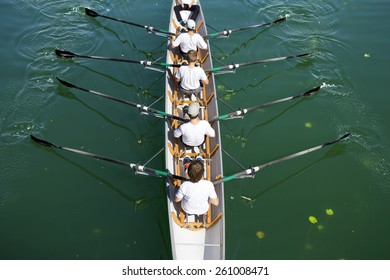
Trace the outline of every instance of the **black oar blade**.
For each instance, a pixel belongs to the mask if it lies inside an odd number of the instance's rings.
[[[304,93],[305,94],[301,95],[306,97],[311,95],[317,92],[321,87],[322,86],[318,86]]]
[[[85,14],[92,17],[97,17],[101,15],[96,12],[88,8],[85,8]]]
[[[37,143],[44,146],[58,148],[56,145],[47,141],[36,137],[32,135],[30,135],[31,139]]]
[[[282,17],[284,18],[281,18],[273,22],[273,24],[277,24],[287,19],[285,18],[287,17]]]
[[[327,146],[331,145],[340,141],[347,138],[351,135],[351,133],[347,133],[345,134],[336,140],[334,141],[323,144],[324,147]]]
[[[63,85],[67,87],[73,88],[77,87],[76,86],[59,78],[57,77],[55,78]]]
[[[306,56],[312,54],[310,53],[305,53],[301,54],[293,56],[291,57],[301,57]]]
[[[72,58],[77,56],[76,54],[69,51],[56,49],[55,52],[57,56],[68,58]]]
[[[346,134],[339,138],[338,141],[348,138],[351,134],[352,133],[346,133]]]

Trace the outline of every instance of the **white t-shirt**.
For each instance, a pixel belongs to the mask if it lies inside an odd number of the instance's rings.
[[[197,48],[205,49],[207,48],[207,44],[202,37],[197,33],[196,33],[191,36],[187,33],[182,33],[172,42],[173,47],[176,47],[180,45],[182,52],[186,53],[190,50],[197,50]]]
[[[182,208],[186,213],[191,214],[195,214],[200,215],[204,214],[208,211],[209,207],[209,198],[217,198],[217,195],[215,191],[213,183],[209,181],[205,180],[200,180],[199,182],[195,183],[188,181],[183,182],[176,194],[177,198],[182,198],[181,204]]]
[[[205,135],[207,135],[211,137],[215,137],[215,132],[213,128],[211,126],[208,121],[204,120],[200,120],[198,124],[195,125],[190,122],[184,123],[177,128],[174,132],[174,136],[178,139],[181,135],[182,137],[182,142],[189,146],[195,146],[193,147],[200,146],[204,141]]]
[[[204,81],[208,78],[207,77],[204,70],[200,67],[195,66],[194,68],[190,68],[187,66],[181,66],[176,73],[175,77],[180,79],[180,85],[183,89],[188,90],[192,90],[196,89],[200,87],[200,80]]]

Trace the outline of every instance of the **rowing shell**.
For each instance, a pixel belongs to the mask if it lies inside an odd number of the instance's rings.
[[[224,198],[223,182],[214,186],[219,199],[219,206],[211,205],[206,217],[206,223],[195,220],[195,216],[189,216],[187,221],[179,203],[174,202],[175,194],[181,182],[177,180],[167,180],[167,194],[168,212],[173,259],[225,259]],[[211,182],[223,177],[220,131],[219,122],[213,122],[213,127],[216,133],[216,138],[207,138],[201,150],[202,155],[205,160],[205,178]],[[185,176],[182,162],[185,147],[180,140],[173,137],[173,132],[181,123],[176,120],[167,120],[165,127],[165,151],[166,167],[169,172],[176,175]],[[178,90],[178,84],[174,81],[172,75],[178,69],[171,68],[167,71],[166,78],[165,111],[170,114],[183,117],[182,107],[193,102],[189,100],[184,100]],[[219,115],[218,110],[215,86],[214,76],[211,72],[208,85],[203,87],[203,91],[198,99],[201,106],[200,118],[207,120]],[[181,58],[179,47],[172,49],[169,42],[175,38],[171,37],[168,43],[166,64],[179,63]],[[204,69],[212,69],[210,46],[208,43],[208,51],[198,50],[198,56]],[[200,6],[200,11],[196,21],[197,32],[202,36],[208,35],[202,9]],[[177,1],[173,0],[170,18],[169,31],[175,33],[179,26],[173,8]]]

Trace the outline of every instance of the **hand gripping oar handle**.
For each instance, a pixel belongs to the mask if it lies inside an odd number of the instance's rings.
[[[308,153],[313,152],[325,147],[329,146],[349,137],[352,133],[347,133],[333,141],[322,144],[308,149],[303,150],[299,152],[283,157],[269,162],[258,166],[252,167],[248,169],[243,171],[220,179],[213,182],[214,186],[220,183],[229,181],[235,179],[241,178],[252,177],[256,174],[255,173],[265,168],[278,163],[301,156]]]
[[[122,165],[128,167],[132,168],[136,173],[147,175],[152,175],[162,177],[171,177],[175,179],[182,180],[187,180],[189,179],[176,175],[172,174],[168,172],[154,169],[136,164],[123,161],[96,154],[91,153],[75,149],[57,145],[32,135],[30,135],[31,139],[37,143],[44,146],[66,151],[102,160]]]

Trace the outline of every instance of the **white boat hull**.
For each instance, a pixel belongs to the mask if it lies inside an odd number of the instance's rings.
[[[180,203],[175,203],[174,199],[176,191],[179,186],[168,180],[167,185],[167,195],[168,211],[173,259],[187,260],[190,259],[225,259],[224,195],[223,188],[223,183],[216,185],[215,188],[220,202],[218,206],[211,206],[211,213],[209,213],[208,222],[206,228],[199,228],[195,230],[187,229],[180,221],[180,214],[181,210]],[[219,122],[214,122],[213,127],[216,132],[216,138],[206,139],[206,143],[205,150],[210,159],[206,161],[206,179],[213,181],[223,175],[222,166],[222,160]],[[165,125],[165,139],[166,147],[165,151],[166,167],[169,172],[185,177],[185,174],[181,163],[177,156],[184,147],[181,142],[173,137],[173,133],[174,127],[169,119]],[[204,109],[200,115],[205,119],[210,119],[215,116],[218,116],[217,95],[215,88],[214,75],[209,76],[209,84],[205,88],[202,95]],[[167,71],[166,83],[165,109],[167,113],[182,116],[182,113],[177,103],[180,98],[177,91],[177,86],[170,76]],[[199,53],[203,68],[212,68],[210,45],[207,52],[202,50]],[[206,26],[201,8],[196,21],[198,28],[198,33],[203,36],[207,34]],[[168,40],[167,58],[166,63],[176,63],[177,54],[180,56],[178,48],[172,50],[169,46],[170,42]],[[169,28],[169,32],[175,32],[178,25],[173,9],[175,2],[173,0]],[[173,73],[176,69],[170,68]]]

